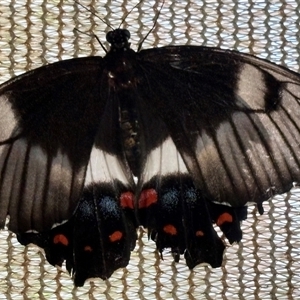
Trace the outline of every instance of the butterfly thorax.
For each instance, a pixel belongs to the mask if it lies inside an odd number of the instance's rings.
[[[130,36],[128,30],[118,29],[107,33],[107,41],[111,43],[111,49],[104,58],[106,65],[104,73],[104,80],[107,80],[107,84],[111,95],[113,94],[117,102],[119,115],[118,118],[122,147],[130,167],[135,174],[139,173],[140,163],[140,155],[141,151],[140,146],[140,131],[137,110],[137,105],[136,88],[140,81],[137,71],[136,54],[130,47],[128,40]]]

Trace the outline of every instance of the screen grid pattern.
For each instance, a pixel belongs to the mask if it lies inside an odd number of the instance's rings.
[[[288,67],[295,71],[299,71],[300,61],[300,2],[291,0],[257,1],[248,0],[228,1],[209,0],[177,1],[165,0],[155,27],[154,22],[163,1],[95,1],[79,0],[80,5],[72,0],[2,0],[0,4],[0,77],[1,83],[12,77],[46,64],[65,59],[95,55],[103,56],[104,52],[92,34],[96,34],[106,47],[105,34],[110,28],[125,27],[131,32],[131,45],[134,50],[143,41],[142,49],[168,45],[183,45],[188,44],[218,47],[250,53]],[[265,213],[261,217],[253,206],[249,206],[248,219],[241,225],[244,231],[242,242],[231,246],[226,240],[227,247],[222,267],[215,269],[199,266],[190,272],[183,259],[178,263],[174,263],[170,254],[166,250],[163,261],[155,250],[154,242],[148,240],[146,232],[140,230],[136,248],[131,255],[131,261],[127,268],[116,271],[108,281],[97,279],[86,282],[84,287],[74,288],[72,280],[64,268],[58,269],[48,264],[41,250],[33,246],[25,248],[17,243],[16,236],[6,230],[0,231],[0,299],[194,299],[300,299],[300,200],[300,190],[296,188],[289,193],[277,196],[271,201],[264,203]],[[151,31],[150,36],[142,40]]]

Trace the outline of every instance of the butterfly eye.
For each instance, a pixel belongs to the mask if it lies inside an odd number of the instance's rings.
[[[112,44],[114,39],[114,32],[113,31],[109,31],[106,36],[106,39],[109,44]]]
[[[128,41],[130,38],[130,32],[129,31],[125,29],[126,30],[123,30],[124,35],[127,39]]]

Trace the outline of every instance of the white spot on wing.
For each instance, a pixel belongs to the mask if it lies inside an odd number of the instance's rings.
[[[45,211],[55,219],[58,208],[58,206],[69,198],[73,182],[72,179],[73,173],[71,164],[67,155],[58,150],[56,155],[51,159],[41,147],[35,146],[30,147],[25,139],[19,139],[11,145],[5,145],[0,148],[1,152],[0,161],[0,171],[3,175],[0,190],[0,204],[1,208],[0,215],[0,220],[4,219],[8,211],[11,217],[10,226],[17,231],[19,224],[26,228],[44,223],[43,222],[43,211]],[[47,167],[50,167],[50,173],[48,173]],[[68,204],[63,206],[68,209]],[[7,151],[11,146],[11,152]],[[50,161],[50,166],[47,165]]]
[[[6,166],[5,171],[3,174],[1,190],[1,199],[11,198],[13,199],[19,195],[19,188],[21,183],[20,181],[22,177],[27,146],[27,142],[23,139],[15,141],[10,153],[8,155],[8,146],[3,146],[6,150],[1,151],[0,166],[1,173],[4,166]]]
[[[240,103],[243,108],[247,107],[253,109],[265,109],[264,97],[266,93],[266,89],[265,80],[262,71],[255,67],[251,65],[247,64],[243,64],[240,69],[238,76],[237,89],[235,92],[239,99],[238,100],[245,104],[243,105]]]
[[[3,141],[9,138],[16,127],[17,125],[17,121],[15,117],[15,114],[12,108],[12,104],[10,103],[8,98],[6,95],[2,95],[1,97],[0,95],[0,141]]]
[[[72,167],[69,159],[67,155],[65,154],[59,149],[54,157],[53,157],[51,165],[51,170],[49,176],[49,180],[51,184],[52,188],[48,189],[48,197],[51,197],[53,199],[63,199],[67,196],[69,196],[71,186],[72,182]]]
[[[122,163],[118,157],[110,154],[102,150],[97,148],[94,146],[92,149],[88,166],[86,174],[85,182],[85,186],[91,183],[100,182],[110,182],[113,180],[117,179],[126,184],[128,184],[128,180],[126,175],[124,171],[124,167]]]
[[[151,151],[148,156],[145,164],[143,181],[146,182],[150,180],[153,176],[160,175],[167,175],[177,173],[186,173],[188,172],[184,162],[173,141],[169,136],[163,143],[156,148]]]
[[[35,201],[39,201],[43,198],[43,194],[46,174],[47,168],[47,157],[44,151],[38,146],[35,146],[30,149],[30,152],[27,164],[27,168],[26,183],[24,191],[24,200],[28,204]]]
[[[26,140],[20,139],[21,140],[15,141],[11,149],[9,145],[4,145],[0,147],[0,170],[1,174],[0,199],[0,226],[3,226],[4,224],[7,213],[11,213],[11,219],[17,221],[13,214],[18,212],[18,202],[21,195],[20,194],[21,181],[23,172],[26,153],[27,145],[28,147]]]

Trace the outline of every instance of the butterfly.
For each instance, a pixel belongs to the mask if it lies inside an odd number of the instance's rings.
[[[130,48],[130,32],[121,28],[110,31],[106,37],[111,46],[104,57],[75,58],[50,64],[11,79],[0,86],[0,224],[3,228],[8,214],[9,218],[9,229],[17,234],[19,242],[24,245],[32,243],[44,248],[49,263],[61,266],[65,260],[68,271],[73,274],[75,286],[82,286],[86,279],[93,277],[109,278],[116,269],[127,266],[137,238],[136,230],[140,224],[148,229],[148,235],[154,241],[161,255],[166,248],[170,250],[176,262],[183,254],[189,268],[206,263],[214,267],[221,266],[225,247],[224,243],[213,227],[218,226],[230,243],[239,242],[243,236],[239,223],[247,218],[246,204],[255,203],[262,214],[262,202],[277,194],[289,191],[295,182],[300,182],[300,76],[296,73],[265,60],[239,52],[201,46],[171,46],[135,51]]]

